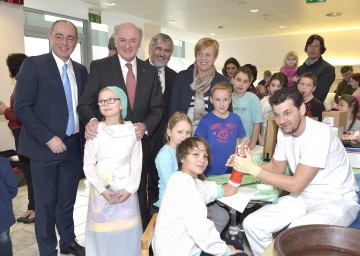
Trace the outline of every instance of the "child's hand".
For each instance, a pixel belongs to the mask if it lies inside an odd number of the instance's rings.
[[[117,194],[116,193],[116,197],[119,199],[115,202],[117,203],[121,203],[124,202],[130,197],[131,193],[125,190],[123,190]]]
[[[237,250],[234,246],[230,245],[228,245],[228,246],[230,250],[230,255],[234,255],[238,253],[242,253],[244,251],[240,250]]]
[[[108,190],[106,190],[101,193],[107,201],[111,204],[113,204],[117,202],[111,198],[114,198],[115,194],[115,193]]]

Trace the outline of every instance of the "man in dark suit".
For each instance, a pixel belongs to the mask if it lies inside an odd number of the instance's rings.
[[[35,229],[40,255],[57,255],[57,242],[55,225],[60,237],[59,245],[61,254],[85,255],[84,247],[80,246],[75,239],[74,229],[73,212],[79,180],[82,174],[82,162],[79,129],[79,121],[76,111],[77,104],[85,85],[87,77],[86,67],[71,60],[70,56],[77,44],[78,36],[77,29],[70,21],[60,20],[53,23],[49,36],[50,43],[52,51],[47,54],[27,58],[23,63],[17,77],[15,101],[15,113],[23,124],[20,137],[19,148],[19,153],[30,158],[35,198],[36,202],[36,216]]]
[[[151,139],[151,149],[150,160],[148,164],[148,211],[151,211],[152,206],[158,199],[159,194],[158,181],[159,178],[155,164],[155,159],[159,151],[164,144],[164,138],[169,117],[169,105],[171,96],[172,86],[175,80],[177,73],[172,69],[166,66],[170,59],[174,49],[174,45],[171,37],[166,34],[160,33],[152,38],[149,44],[149,59],[146,61],[158,69],[158,74],[162,91],[162,96],[164,107],[164,114],[159,125]]]
[[[140,47],[141,43],[142,34],[141,30],[131,23],[124,23],[115,27],[114,32],[115,43],[118,53],[110,57],[94,61],[91,64],[86,89],[80,100],[78,108],[79,117],[82,122],[86,124],[85,131],[85,138],[90,139],[96,137],[97,133],[98,120],[101,120],[101,115],[97,106],[98,94],[101,89],[107,86],[117,86],[124,90],[128,97],[129,101],[126,120],[133,121],[135,128],[136,136],[138,140],[142,139],[143,157],[143,166],[140,185],[138,192],[140,210],[142,219],[144,225],[146,220],[147,210],[147,164],[149,160],[150,146],[149,139],[158,126],[163,115],[163,108],[162,97],[157,68],[135,57]],[[131,74],[134,80],[135,75],[134,87],[129,87],[128,77]]]

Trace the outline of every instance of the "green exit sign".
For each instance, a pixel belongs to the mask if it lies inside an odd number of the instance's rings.
[[[306,3],[313,3],[326,2],[326,0],[306,0]]]
[[[95,23],[101,24],[101,15],[92,13],[88,13],[89,21]]]

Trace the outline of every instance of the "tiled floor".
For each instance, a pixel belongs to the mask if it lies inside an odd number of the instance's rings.
[[[35,256],[39,255],[38,250],[36,239],[35,237],[34,224],[26,224],[16,222],[11,228],[10,233],[13,245],[13,250],[14,256]],[[85,229],[87,214],[88,196],[90,188],[89,182],[85,179],[82,179],[79,184],[75,206],[74,213],[75,233],[79,244],[84,246],[85,242]],[[27,190],[26,186],[21,186],[23,187],[19,187],[18,194],[13,201],[13,207],[16,218],[21,216],[26,210],[27,204]],[[247,252],[249,256],[253,255],[245,244],[245,252]],[[58,255],[62,255],[59,252]],[[105,254],[100,256],[106,256]]]
[[[34,224],[27,224],[16,222],[11,228],[10,235],[12,240],[13,246],[13,252],[14,256],[35,256],[39,255],[37,244],[35,236]],[[85,229],[87,214],[88,196],[90,188],[88,181],[84,179],[79,182],[76,201],[75,205],[74,214],[75,234],[77,238],[79,244],[84,246],[85,242]],[[26,186],[21,186],[23,187],[19,187],[18,194],[13,201],[13,207],[16,218],[21,216],[26,210],[27,206],[27,190]],[[59,252],[58,255],[62,255]]]

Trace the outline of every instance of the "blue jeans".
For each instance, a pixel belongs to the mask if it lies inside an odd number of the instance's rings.
[[[0,256],[12,256],[12,244],[11,239],[9,234],[9,230],[0,233]]]

